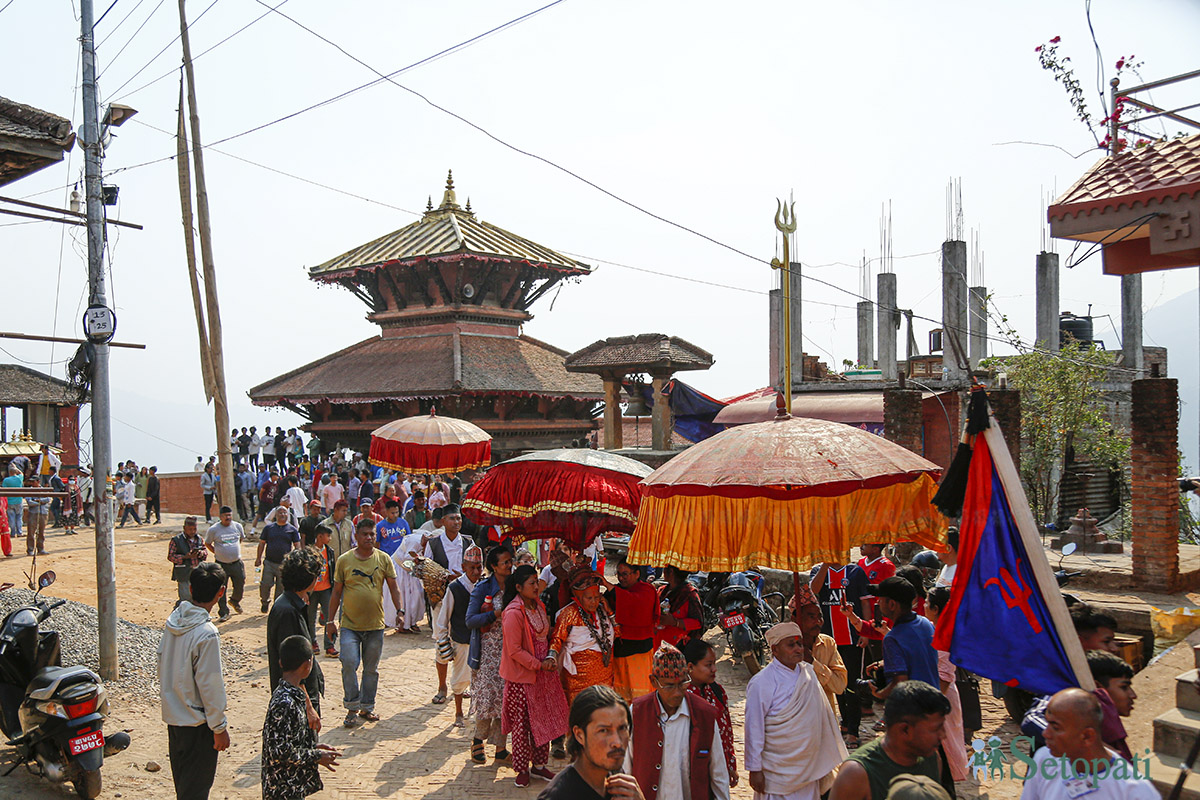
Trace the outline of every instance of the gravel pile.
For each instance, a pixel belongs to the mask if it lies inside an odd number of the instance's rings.
[[[117,629],[120,681],[108,683],[112,690],[129,699],[156,701],[159,695],[157,676],[157,651],[162,632],[118,618]],[[42,629],[59,631],[63,665],[83,665],[95,670],[99,669],[98,657],[97,612],[92,606],[68,600],[64,605],[52,611],[50,617],[41,625]],[[222,641],[222,656],[226,676],[251,664],[249,656],[242,648],[228,641]],[[34,591],[15,587],[0,593],[0,620],[18,607],[32,602]],[[42,596],[54,603],[57,598]]]

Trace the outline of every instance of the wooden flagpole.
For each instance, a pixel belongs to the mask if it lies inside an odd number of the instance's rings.
[[[198,281],[191,196],[191,180],[185,112],[184,83],[181,75],[177,132],[177,164],[187,268],[197,327],[203,383],[207,402],[211,402],[214,394],[213,379],[207,331],[204,319],[205,314]]]
[[[1003,487],[1029,561],[1031,571],[1045,601],[1079,686],[1089,692],[1095,684],[1061,592],[1047,558],[1017,470],[998,422],[988,407],[990,426],[982,432],[989,449],[997,474]]]
[[[223,361],[223,342],[211,234],[209,207],[206,186],[193,65],[185,6],[186,0],[178,0],[184,72],[186,77],[191,136],[192,156],[195,170],[196,206],[199,228],[201,258],[204,270],[205,298],[207,307],[210,362],[213,380],[213,400],[220,481],[218,487],[220,505],[236,508],[235,474],[233,469],[231,435]]]

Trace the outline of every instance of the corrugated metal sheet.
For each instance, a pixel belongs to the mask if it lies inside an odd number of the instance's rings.
[[[356,269],[368,268],[387,263],[459,255],[474,255],[486,258],[501,258],[527,262],[569,274],[589,274],[591,267],[518,235],[476,218],[474,213],[445,203],[440,208],[426,212],[420,220],[345,253],[310,269],[310,277],[317,278]]]
[[[1119,474],[1097,467],[1086,461],[1076,461],[1069,465],[1065,471],[1060,487],[1059,522],[1060,530],[1065,530],[1070,524],[1069,520],[1082,508],[1087,508],[1092,516],[1101,521],[1116,511],[1119,504]]]

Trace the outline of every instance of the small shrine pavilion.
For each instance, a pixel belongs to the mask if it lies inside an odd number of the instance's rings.
[[[440,206],[430,204],[420,220],[309,269],[311,280],[345,287],[369,307],[368,319],[381,327],[379,334],[252,388],[249,394],[254,405],[290,408],[310,420],[303,428],[327,443],[367,450],[370,432],[388,421],[431,412],[469,420],[492,434],[494,462],[525,451],[579,445],[598,425],[595,419],[603,396],[602,381],[594,375],[569,373],[563,365],[567,352],[521,333],[531,305],[564,280],[589,275],[593,268],[477,218],[469,203],[459,206],[451,174]]]

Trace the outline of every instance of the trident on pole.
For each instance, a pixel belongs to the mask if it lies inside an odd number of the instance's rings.
[[[791,284],[789,272],[791,268],[789,236],[797,231],[797,222],[794,210],[794,200],[788,205],[777,199],[777,211],[774,222],[776,227],[783,235],[782,259],[773,258],[771,264],[772,268],[782,270],[783,326],[783,357],[784,384],[782,388],[786,412],[790,417],[792,406],[792,357],[791,334]]]

